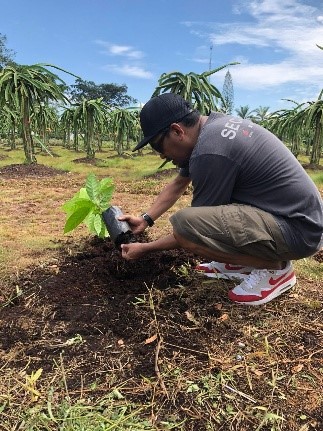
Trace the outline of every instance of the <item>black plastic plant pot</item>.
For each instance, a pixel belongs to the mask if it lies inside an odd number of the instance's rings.
[[[128,223],[127,222],[118,220],[118,217],[123,215],[121,209],[117,206],[112,206],[105,210],[102,214],[102,216],[106,226],[111,239],[114,243],[117,248],[120,249],[121,244],[135,242],[135,238]]]

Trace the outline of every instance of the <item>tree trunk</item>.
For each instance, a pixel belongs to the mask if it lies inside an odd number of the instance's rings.
[[[15,150],[16,148],[15,131],[15,123],[13,123],[13,125],[9,132],[9,138],[10,146],[11,150]]]
[[[29,105],[29,101],[25,98],[22,103],[22,137],[25,156],[25,163],[30,164],[37,163],[34,150],[34,145],[32,137],[30,124]]]
[[[85,134],[84,138],[85,140],[85,147],[87,155],[88,158],[93,159],[95,158],[95,152],[93,144],[94,138],[94,120],[92,111],[88,111]]]
[[[78,130],[78,126],[75,126],[74,129],[74,149],[77,153],[79,150],[79,141]]]

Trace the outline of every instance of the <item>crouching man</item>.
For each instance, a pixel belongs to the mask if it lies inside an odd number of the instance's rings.
[[[173,234],[148,243],[122,244],[122,257],[128,260],[138,259],[152,252],[173,249],[184,249],[212,262],[199,265],[196,269],[211,277],[240,278],[242,282],[229,291],[229,298],[236,303],[256,305],[267,303],[295,285],[296,279],[291,261],[314,255],[322,246],[323,222],[323,203],[317,188],[298,161],[279,139],[267,130],[249,120],[213,112],[208,116],[203,116],[179,95],[168,93],[150,99],[141,110],[140,121],[144,137],[134,150],[138,150],[148,144],[164,159],[171,161],[180,168],[178,176],[164,187],[150,208],[142,216],[125,215],[119,218],[128,222],[134,234],[139,234],[149,227],[182,196],[191,182],[193,193],[191,206],[174,213],[170,219],[173,229]]]

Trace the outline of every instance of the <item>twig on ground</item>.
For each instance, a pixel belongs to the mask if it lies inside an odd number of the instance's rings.
[[[159,338],[158,343],[156,348],[155,359],[155,370],[158,380],[159,383],[163,391],[167,398],[168,399],[169,399],[169,395],[166,387],[159,369],[158,363],[159,359],[159,355],[161,347],[163,341],[162,338]]]

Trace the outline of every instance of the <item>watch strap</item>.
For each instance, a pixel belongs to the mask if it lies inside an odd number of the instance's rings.
[[[142,215],[141,213],[141,217],[143,217],[143,218],[147,223],[149,227],[152,227],[154,225],[154,221],[153,220],[147,213],[143,213]]]

